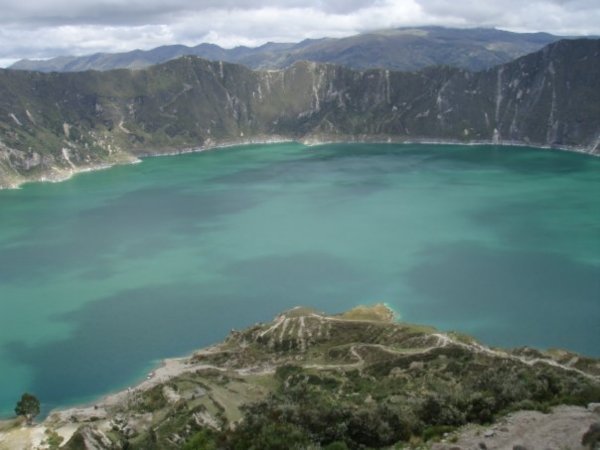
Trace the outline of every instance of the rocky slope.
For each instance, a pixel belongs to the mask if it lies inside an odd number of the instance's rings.
[[[477,141],[503,143],[515,142],[543,146],[566,147],[591,153],[600,153],[600,40],[557,41],[540,51],[482,72],[473,72],[445,67],[431,68],[416,72],[396,72],[385,70],[356,71],[335,65],[300,62],[283,71],[253,71],[243,66],[186,57],[140,71],[119,70],[105,72],[49,73],[0,70],[0,186],[7,187],[27,180],[59,178],[80,170],[135,159],[138,155],[207,147],[229,143],[283,139],[293,139],[314,142],[325,140],[366,140],[383,141],[428,140]]]
[[[465,336],[394,321],[392,312],[381,304],[373,307],[359,307],[339,316],[327,316],[305,308],[297,308],[280,315],[271,323],[257,324],[243,331],[233,331],[224,342],[183,359],[169,360],[140,385],[110,396],[92,406],[54,412],[40,425],[30,428],[17,423],[0,428],[0,448],[24,448],[62,441],[64,449],[270,449],[421,448],[454,449],[480,447],[481,442],[490,449],[526,445],[536,448],[578,448],[586,431],[600,419],[597,406],[582,407],[600,400],[600,361],[564,352],[543,353],[529,348],[512,351],[490,349]],[[573,406],[553,407],[565,403]]]
[[[124,53],[101,53],[85,56],[63,56],[46,60],[22,60],[12,65],[12,69],[41,71],[45,72],[58,71],[110,70],[118,68],[138,69],[165,62],[182,56],[191,55],[211,60],[243,64],[254,69],[280,69],[302,60],[340,64],[355,69],[378,68],[397,70],[417,70],[428,66],[445,65],[474,70],[479,70],[510,61],[525,54],[540,50],[543,46],[562,38],[544,33],[515,33],[492,29],[455,29],[439,27],[421,27],[417,28],[404,28],[376,31],[338,39],[332,38],[306,40],[299,43],[268,43],[257,48],[241,47],[225,49],[213,44],[203,44],[193,47],[179,45],[163,46],[148,51],[136,50]]]

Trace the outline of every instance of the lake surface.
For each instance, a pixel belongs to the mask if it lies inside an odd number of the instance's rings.
[[[277,313],[299,304],[337,313],[358,304],[386,302],[406,320],[469,333],[490,345],[511,346],[561,347],[600,357],[600,158],[558,151],[486,146],[340,144],[306,147],[297,143],[238,147],[194,154],[146,159],[141,163],[77,176],[67,182],[30,184],[17,191],[0,191],[0,415],[10,414],[18,397],[27,390],[41,398],[45,409],[85,401],[135,382],[164,357],[181,355],[223,339],[229,330],[272,319]]]

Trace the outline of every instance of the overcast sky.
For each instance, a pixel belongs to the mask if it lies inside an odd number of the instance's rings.
[[[62,55],[125,51],[137,48],[148,49],[167,44],[196,45],[203,42],[210,42],[226,47],[241,45],[255,46],[269,41],[291,42],[320,37],[340,37],[375,29],[422,25],[442,25],[454,27],[494,27],[515,31],[542,31],[565,35],[600,35],[600,0],[301,0],[6,0],[0,0],[0,66],[5,66],[21,58],[46,58]]]

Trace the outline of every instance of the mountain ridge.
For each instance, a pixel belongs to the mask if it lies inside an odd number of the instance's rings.
[[[565,148],[595,154],[600,152],[600,40],[581,39],[560,41],[509,63],[479,72],[474,72],[448,67],[434,67],[415,72],[399,72],[377,69],[355,71],[338,65],[298,62],[283,71],[252,71],[245,66],[185,57],[137,71],[122,69],[104,72],[41,73],[10,70],[0,70],[0,186],[9,187],[28,180],[60,178],[79,170],[134,160],[141,155],[207,148],[226,144],[277,140],[322,141],[449,141],[461,143],[485,142]]]
[[[546,33],[517,33],[487,28],[456,29],[430,26],[377,30],[342,38],[307,39],[297,43],[281,43],[269,42],[257,47],[238,47],[226,49],[213,44],[204,43],[191,47],[180,45],[167,45],[144,51],[139,49],[121,53],[101,53],[79,56],[61,56],[47,60],[20,60],[9,68],[20,70],[55,71],[65,72],[91,70],[109,70],[119,68],[139,69],[184,56],[197,56],[207,59],[243,64],[253,69],[281,69],[301,60],[339,64],[355,69],[379,68],[404,71],[418,70],[432,65],[448,65],[474,70],[482,70],[537,50],[548,44],[564,38]]]

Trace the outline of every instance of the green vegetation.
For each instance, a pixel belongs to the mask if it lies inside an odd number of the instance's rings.
[[[40,403],[38,399],[33,395],[28,393],[24,393],[21,398],[17,403],[15,409],[16,415],[20,416],[24,416],[28,424],[32,423],[34,418],[40,413]]]
[[[285,449],[294,448],[359,449],[414,445],[436,439],[466,424],[489,424],[510,411],[526,408],[544,410],[563,403],[582,405],[600,400],[600,382],[590,373],[561,366],[555,358],[565,358],[566,354],[534,352],[535,365],[521,349],[514,353],[487,349],[465,336],[454,338],[431,329],[385,320],[371,320],[383,308],[358,309],[341,316],[326,317],[309,310],[293,310],[278,317],[273,323],[255,326],[243,331],[234,331],[223,344],[210,351],[196,354],[187,363],[200,367],[134,395],[111,412],[112,432],[103,437],[132,449]],[[67,449],[77,448],[83,432],[90,439],[89,427],[97,426],[89,422],[65,445]]]
[[[62,436],[58,435],[59,434],[54,431],[48,430],[46,430],[46,443],[49,449],[51,450],[55,450],[59,449],[63,441],[64,440]]]
[[[183,445],[182,450],[216,450],[216,445],[214,437],[211,435],[209,430],[204,430],[195,434]]]

